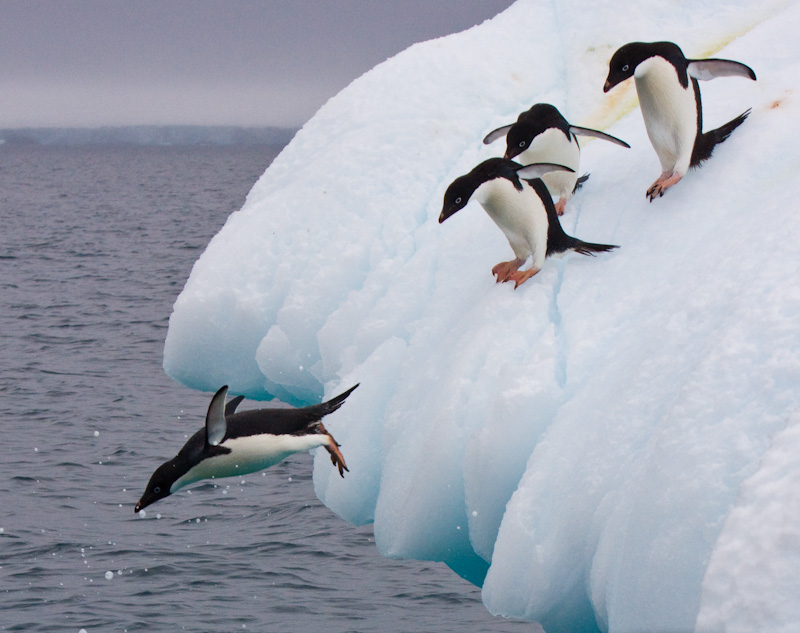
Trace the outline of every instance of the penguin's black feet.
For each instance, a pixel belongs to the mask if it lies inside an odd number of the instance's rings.
[[[502,283],[510,280],[512,275],[517,272],[519,268],[524,262],[524,260],[517,259],[507,262],[502,262],[494,266],[492,270],[492,274],[497,277],[496,283]]]

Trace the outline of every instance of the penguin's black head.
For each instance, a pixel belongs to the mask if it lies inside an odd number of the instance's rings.
[[[605,93],[611,90],[614,86],[631,77],[639,64],[650,57],[659,56],[672,63],[679,71],[682,65],[685,69],[686,60],[680,48],[672,42],[654,42],[650,43],[640,42],[631,42],[619,48],[614,54],[609,63],[609,73],[603,89]]]
[[[476,183],[471,173],[454,180],[448,187],[444,196],[443,207],[439,219],[440,224],[460,210],[465,207],[477,187],[481,183]]]
[[[159,466],[153,474],[148,483],[145,491],[135,507],[136,513],[155,502],[171,494],[170,489],[172,485],[177,479],[176,473],[177,469],[173,459]]]
[[[546,103],[537,103],[528,110],[519,115],[517,122],[509,129],[506,135],[507,148],[504,158],[513,159],[528,149],[536,137],[551,128],[560,129],[570,140],[569,124],[556,107]]]
[[[528,149],[537,134],[536,128],[532,125],[518,124],[509,129],[506,137],[507,147],[504,157],[507,159],[513,159]]]
[[[523,167],[516,162],[503,158],[495,157],[486,160],[475,167],[467,174],[456,179],[450,184],[445,193],[443,207],[439,219],[440,224],[465,206],[478,187],[484,183],[496,178],[507,178],[518,190],[522,190],[522,185],[516,173],[516,169]]]

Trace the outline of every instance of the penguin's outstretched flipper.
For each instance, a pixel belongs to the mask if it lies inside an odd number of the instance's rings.
[[[742,63],[730,60],[712,58],[701,60],[687,60],[688,64],[687,69],[689,76],[704,81],[710,80],[721,77],[739,76],[748,78],[752,80],[756,80],[756,74],[750,67]]]
[[[626,148],[630,148],[630,145],[626,142],[618,138],[600,131],[576,126],[572,125],[569,129],[573,134],[591,137],[611,142]]]
[[[242,395],[238,395],[227,402],[225,406],[224,413],[226,417],[234,414],[238,406],[246,397]]]

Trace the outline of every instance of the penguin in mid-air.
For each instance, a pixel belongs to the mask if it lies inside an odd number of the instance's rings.
[[[338,469],[341,477],[348,468],[335,440],[322,424],[322,418],[338,409],[358,384],[327,402],[302,408],[272,408],[248,410],[236,414],[235,409],[244,397],[239,396],[226,405],[227,386],[221,387],[213,397],[209,406],[204,427],[195,433],[172,459],[159,466],[152,475],[144,493],[135,507],[136,512],[190,484],[205,479],[239,476],[262,470],[278,463],[293,453],[303,452],[322,446],[330,453],[331,461]]]
[[[578,187],[588,178],[588,174],[579,179],[577,175],[580,159],[580,147],[576,135],[595,137],[629,148],[626,142],[612,136],[596,130],[571,125],[553,104],[539,103],[519,115],[515,123],[501,127],[489,133],[483,140],[483,144],[489,144],[505,135],[507,148],[504,157],[508,159],[514,159],[524,165],[536,163],[553,163],[569,167],[572,171],[555,171],[544,174],[542,178],[551,195],[559,200],[555,205],[558,215],[563,215],[567,202]]]
[[[515,259],[497,264],[492,270],[498,282],[514,281],[516,288],[541,270],[546,257],[573,251],[586,255],[612,250],[617,246],[583,242],[566,234],[562,229],[553,201],[541,177],[545,173],[557,170],[572,171],[568,167],[552,164],[536,164],[524,166],[507,158],[491,158],[478,165],[467,174],[456,179],[447,187],[439,220],[440,224],[464,207],[473,195],[505,235],[515,255]],[[519,270],[529,257],[533,260],[529,269]]]
[[[701,100],[698,80],[710,80],[718,77],[739,76],[756,80],[755,72],[746,65],[735,61],[720,59],[695,60],[686,58],[680,48],[672,42],[633,42],[620,47],[611,58],[603,92],[607,92],[619,83],[633,76],[647,133],[661,163],[662,173],[645,194],[650,201],[663,195],[666,190],[680,181],[690,167],[697,167],[711,156],[715,146],[724,141],[749,116],[749,109],[719,128],[703,133]]]

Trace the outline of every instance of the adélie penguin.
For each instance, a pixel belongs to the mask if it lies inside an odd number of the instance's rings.
[[[515,288],[540,271],[546,257],[574,251],[586,255],[612,250],[617,246],[584,242],[568,235],[562,229],[553,201],[541,177],[545,173],[556,170],[571,171],[568,167],[552,164],[536,164],[525,166],[506,158],[491,158],[478,165],[467,174],[454,180],[446,190],[439,223],[443,222],[461,209],[474,197],[506,236],[516,259],[498,264],[491,270],[497,282],[515,281]],[[519,270],[529,257],[533,261],[527,270]]]
[[[489,133],[483,140],[484,144],[489,144],[505,135],[506,141],[505,159],[513,159],[524,165],[536,163],[553,163],[567,166],[573,171],[555,171],[543,174],[542,179],[553,197],[558,199],[555,205],[558,215],[563,215],[567,203],[579,185],[587,179],[588,174],[578,179],[577,173],[580,161],[580,146],[576,135],[599,138],[629,148],[628,144],[620,139],[596,130],[571,125],[554,105],[539,102],[520,115],[515,123],[501,127]]]
[[[308,451],[321,446],[326,449],[342,477],[348,468],[335,440],[322,424],[322,418],[338,409],[358,384],[327,402],[302,408],[271,408],[248,410],[236,414],[235,409],[243,398],[239,396],[226,405],[227,386],[221,387],[213,397],[209,406],[204,427],[195,433],[180,450],[177,455],[157,468],[151,477],[144,493],[135,507],[136,512],[190,484],[205,479],[245,475],[275,465],[293,453]]]
[[[680,181],[690,167],[697,167],[711,156],[715,146],[724,141],[749,116],[749,109],[720,127],[704,133],[700,92],[698,81],[730,76],[740,76],[755,80],[756,76],[752,69],[739,62],[722,59],[687,59],[679,47],[671,42],[633,42],[620,47],[611,58],[604,93],[633,75],[647,133],[661,163],[662,173],[645,194],[650,201],[663,195],[666,190]]]

